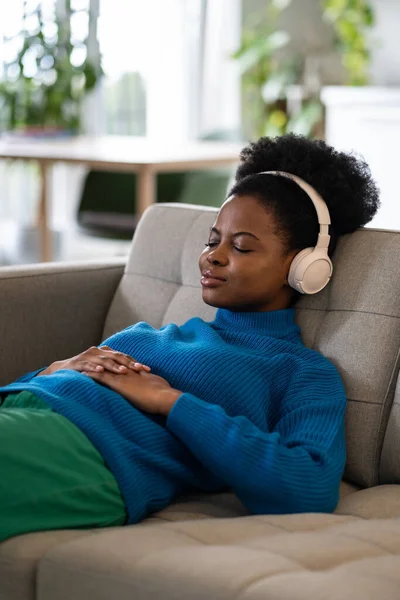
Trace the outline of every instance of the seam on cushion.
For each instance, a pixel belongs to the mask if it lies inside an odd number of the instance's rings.
[[[297,532],[285,527],[283,525],[272,523],[269,521],[264,521],[266,520],[259,517],[252,517],[252,519],[263,524],[267,523],[268,525],[277,529],[276,535],[277,534],[279,534],[281,530],[282,531],[286,533],[293,534]]]
[[[379,483],[383,448],[386,433],[394,401],[395,391],[399,371],[400,355],[400,346],[394,361],[392,370],[381,407],[380,416],[380,425],[377,433],[376,456],[376,471],[377,469],[376,478],[377,483]],[[393,392],[392,399],[389,406],[388,398],[391,391]],[[385,417],[385,425],[382,424]]]
[[[304,572],[315,574],[332,574],[337,572],[345,566],[351,564],[355,564],[360,563],[371,558],[372,557],[364,557],[351,561],[346,561],[338,565],[332,566],[331,568],[316,570],[311,569],[307,568],[302,570],[296,571],[289,571],[277,573],[268,574],[261,576],[251,584],[258,583],[265,579],[266,581],[278,578],[283,578],[289,575],[296,574],[299,572]],[[363,571],[362,574],[363,577],[376,579],[376,573],[371,574],[367,572]],[[248,595],[249,590],[247,586],[247,588],[240,590]],[[388,558],[388,556],[384,556],[382,557],[374,557],[375,559]],[[395,580],[389,579],[398,585],[398,579]],[[240,600],[238,595],[235,595],[235,600]],[[386,577],[386,575],[382,575],[381,579]]]
[[[42,277],[46,277],[58,275],[74,275],[82,273],[83,274],[95,271],[95,272],[113,270],[119,270],[123,269],[124,265],[123,264],[119,266],[118,265],[107,267],[78,269],[76,270],[73,269],[68,271],[59,271],[44,273],[38,273],[30,275],[18,275],[11,277],[1,277],[0,273],[0,279],[3,283],[7,281],[11,281],[19,279],[26,279]]]
[[[374,450],[373,454],[372,477],[372,486],[379,484],[379,474],[382,455],[383,444],[391,408],[393,403],[393,399],[389,407],[388,397],[394,380],[395,374],[398,371],[397,366],[400,355],[400,347],[395,358],[391,374],[382,402],[380,404],[379,419],[378,421],[379,425],[376,429],[375,435],[373,437]],[[382,424],[385,419],[385,425]],[[387,419],[383,418],[387,415]],[[393,396],[394,398],[394,389],[393,391]]]
[[[363,542],[370,545],[374,548],[385,552],[389,555],[394,556],[399,556],[400,553],[396,553],[391,550],[390,550],[383,546],[379,543],[353,534],[340,533],[336,534],[340,539],[340,537],[348,539],[355,539],[355,540]],[[367,557],[362,557],[365,558],[369,558]]]
[[[308,570],[291,558],[287,558],[288,562],[292,563],[293,567],[299,567],[280,571],[279,573],[266,574],[260,575],[255,576],[241,585],[231,597],[237,600],[241,597],[243,593],[247,593],[250,587],[261,582],[263,580],[267,580],[273,577],[280,576],[284,576],[295,573],[300,572],[308,571]],[[273,555],[273,556],[282,556],[273,552],[268,552]]]
[[[166,283],[170,283],[176,285],[180,287],[189,287],[195,289],[200,289],[201,287],[200,285],[196,286],[196,285],[185,284],[175,281],[156,276],[133,272],[130,271],[125,273],[125,276],[132,276],[143,277],[149,279],[160,281]]]
[[[261,547],[259,548],[250,546],[250,547],[260,551],[271,553],[276,556],[292,561],[300,566],[304,570],[315,573],[320,573],[330,571],[337,567],[339,567],[344,564],[348,564],[360,561],[366,558],[372,558],[368,556],[357,556],[351,559],[347,558],[334,566],[330,566],[327,568],[315,568],[301,562],[302,558],[301,556],[297,559],[290,556],[290,558],[284,554],[273,549],[269,550]],[[387,556],[389,555],[398,557],[399,555],[392,552],[368,540],[355,536],[343,534],[333,534],[338,538],[345,538],[363,542],[366,544],[371,546],[372,548],[381,552],[387,552],[382,556]],[[243,547],[249,548],[244,544],[240,546],[235,544],[238,548]]]
[[[204,547],[212,545],[218,545],[216,544],[212,544],[203,540],[198,539],[197,537],[191,534],[184,531],[181,531],[172,527],[168,527],[168,531],[172,531],[173,533],[181,535],[186,538],[190,540],[195,541],[200,545]]]
[[[389,318],[400,319],[400,316],[396,315],[392,315],[384,313],[380,313],[372,311],[349,309],[325,308],[327,309],[321,308],[316,308],[300,307],[295,310],[298,311],[302,311],[309,310],[307,311],[328,312],[350,312],[362,314],[368,314],[376,316],[389,317]]]
[[[280,532],[279,530],[283,531],[287,533],[293,533],[293,530],[284,527],[283,525],[272,523],[271,522],[256,516],[252,516],[252,520],[259,522],[261,524],[268,524],[268,525],[277,529],[277,534],[281,533]]]
[[[339,523],[330,523],[325,526],[317,528],[319,529],[305,530],[295,530],[287,528],[282,525],[275,524],[264,520],[260,517],[252,516],[252,520],[262,523],[266,522],[272,526],[280,529],[287,533],[295,535],[297,533],[324,531],[333,527],[336,527],[343,524],[343,522]],[[367,520],[366,518],[357,516],[349,515],[336,515],[342,517],[342,516],[349,517],[348,521]],[[334,517],[335,513],[324,513]],[[302,513],[305,514],[316,514],[316,513]],[[318,515],[322,513],[317,513]]]
[[[365,404],[378,406],[382,406],[383,402],[376,402],[368,400],[359,399],[355,398],[346,398],[347,402],[355,402]]]

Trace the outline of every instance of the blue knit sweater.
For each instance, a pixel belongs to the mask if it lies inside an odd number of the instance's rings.
[[[29,374],[0,390],[1,394],[28,390],[41,397],[57,412],[63,415],[81,429],[98,449],[119,484],[127,507],[130,523],[138,522],[150,513],[164,508],[179,495],[191,491],[219,491],[231,488],[252,513],[330,512],[335,509],[345,458],[344,419],[346,397],[336,368],[322,355],[303,346],[292,309],[258,313],[234,312],[220,308],[213,322],[208,323],[196,317],[179,327],[171,323],[158,330],[143,322],[127,328],[103,342],[112,348],[128,354],[151,367],[152,372],[165,378],[173,388],[183,391],[167,418],[147,414],[132,406],[119,394],[76,371],[61,370],[51,375],[39,377]]]

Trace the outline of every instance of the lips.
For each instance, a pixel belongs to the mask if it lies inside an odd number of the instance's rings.
[[[202,276],[200,282],[202,286],[207,287],[215,287],[222,284],[222,283],[226,282],[226,279],[217,275],[214,271],[208,270],[206,270],[202,272]]]
[[[202,273],[202,277],[206,278],[219,280],[222,281],[226,281],[226,279],[218,275],[213,271],[209,270],[204,270]]]

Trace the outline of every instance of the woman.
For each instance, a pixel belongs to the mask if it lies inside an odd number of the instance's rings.
[[[345,461],[344,415],[346,403],[344,390],[337,370],[325,357],[303,346],[292,307],[299,295],[290,269],[302,249],[315,247],[320,229],[315,206],[301,182],[313,186],[326,202],[332,220],[328,235],[319,236],[332,256],[338,235],[353,231],[373,218],[379,204],[378,192],[366,164],[323,143],[289,135],[274,139],[262,138],[242,151],[234,185],[215,222],[199,261],[203,301],[218,308],[215,320],[209,324],[196,317],[180,327],[171,324],[156,330],[144,322],[131,326],[73,358],[55,362],[44,370],[26,375],[0,390],[3,402],[0,412],[0,540],[25,532],[58,528],[107,526],[134,523],[170,504],[178,495],[192,491],[220,491],[231,488],[252,513],[330,512],[335,508]]]

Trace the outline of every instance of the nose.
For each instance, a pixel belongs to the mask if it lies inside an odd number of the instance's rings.
[[[227,259],[224,255],[220,250],[219,248],[216,248],[209,253],[207,257],[207,261],[214,266],[223,265],[227,264]]]

